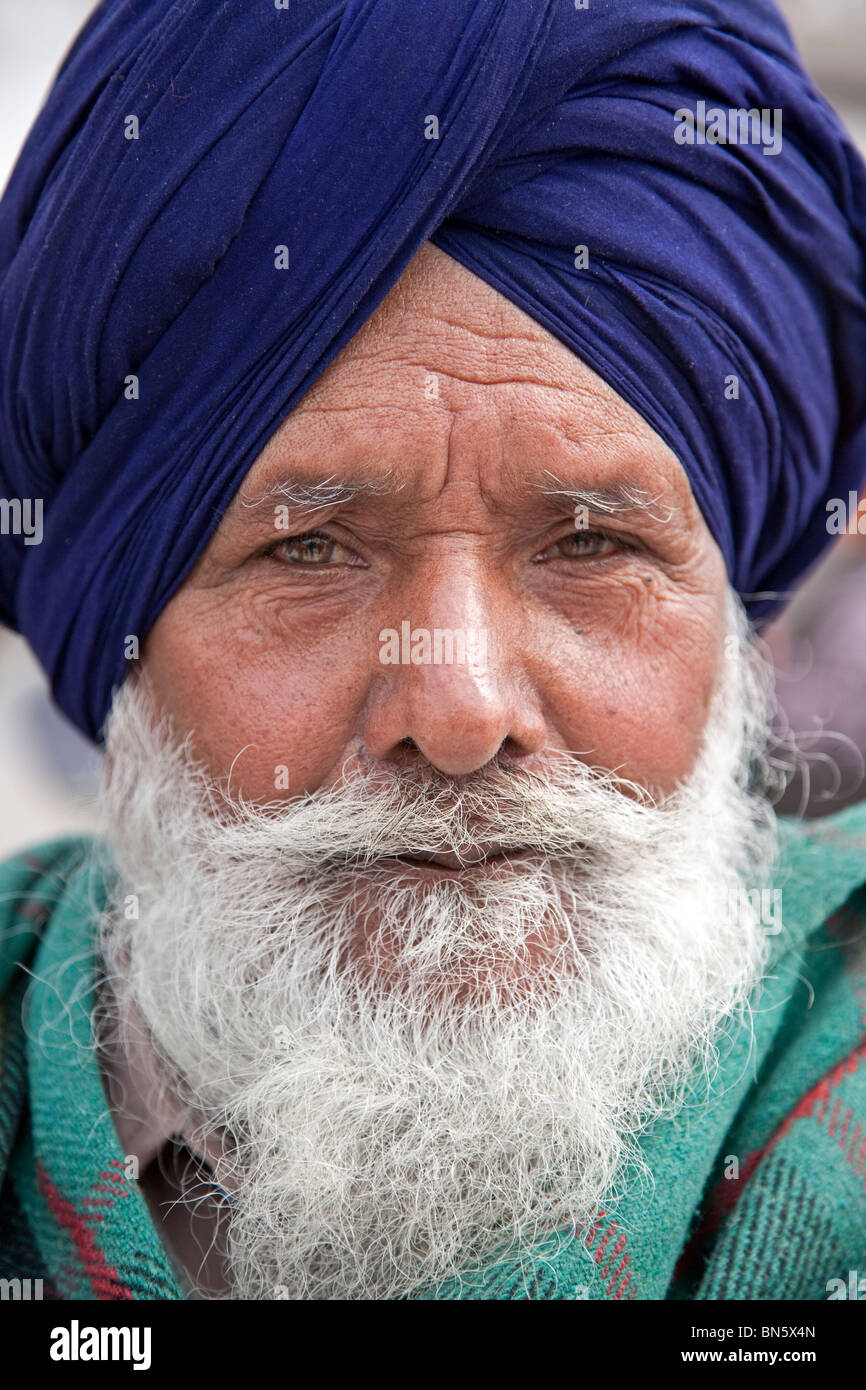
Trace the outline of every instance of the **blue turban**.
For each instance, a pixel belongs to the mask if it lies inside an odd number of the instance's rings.
[[[432,241],[551,330],[643,416],[678,456],[738,592],[785,591],[827,543],[826,499],[859,487],[866,472],[866,171],[837,118],[806,76],[778,11],[761,0],[487,0],[113,0],[100,6],[75,42],[28,140],[0,205],[0,488],[5,497],[44,500],[42,544],[4,535],[0,555],[0,618],[26,636],[49,676],[57,704],[95,739],[126,670],[127,635],[143,638],[192,567],[269,436],[385,296],[425,239]],[[782,149],[719,135],[719,111],[781,113]]]

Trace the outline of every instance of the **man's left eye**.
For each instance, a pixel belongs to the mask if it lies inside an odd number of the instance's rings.
[[[320,532],[312,532],[284,539],[271,548],[271,552],[278,558],[287,563],[310,567],[351,563],[354,557],[348,549],[332,538]]]
[[[617,548],[617,542],[603,532],[596,530],[580,530],[563,537],[538,555],[536,559],[553,558],[583,559],[596,558],[607,553],[614,553]]]

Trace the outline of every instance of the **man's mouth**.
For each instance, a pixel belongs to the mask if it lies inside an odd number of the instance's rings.
[[[554,850],[539,843],[525,842],[513,845],[485,841],[467,845],[461,849],[435,850],[416,849],[365,855],[358,851],[329,854],[320,865],[320,872],[355,870],[359,873],[372,870],[386,870],[403,876],[414,875],[420,878],[441,878],[479,875],[487,871],[506,870],[530,863],[549,864],[562,857],[567,857],[575,870],[579,864],[585,866],[593,855],[588,845],[576,842],[568,855],[564,856],[561,846]]]
[[[383,862],[390,862],[403,869],[407,867],[420,872],[426,872],[436,876],[450,876],[507,866],[527,858],[530,853],[529,849],[514,848],[506,849],[496,844],[480,846],[474,846],[462,851],[412,852],[391,856]]]

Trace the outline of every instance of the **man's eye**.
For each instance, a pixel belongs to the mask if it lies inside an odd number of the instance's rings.
[[[284,562],[311,567],[339,563],[343,564],[351,563],[353,558],[351,552],[331,537],[317,532],[312,532],[284,539],[271,548],[271,552]]]
[[[596,530],[580,530],[563,537],[539,555],[537,559],[554,558],[582,559],[595,558],[607,553],[613,553],[618,545],[604,532]]]

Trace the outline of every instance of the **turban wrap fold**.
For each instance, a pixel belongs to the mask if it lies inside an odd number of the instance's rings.
[[[0,618],[26,636],[49,676],[57,704],[94,739],[127,668],[125,637],[144,636],[193,566],[256,457],[287,413],[378,305],[422,243],[430,239],[568,344],[655,428],[679,459],[736,588],[745,595],[785,591],[827,543],[826,498],[859,487],[866,472],[866,319],[863,312],[866,173],[841,124],[805,74],[780,15],[766,0],[599,0],[580,10],[569,0],[290,0],[117,0],[100,6],[75,42],[25,146],[0,207],[0,485],[4,497],[44,499],[43,543],[3,536],[0,557]],[[675,111],[707,107],[782,110],[782,151],[770,155],[762,144],[678,144]],[[588,247],[589,267],[576,269],[575,246]],[[289,269],[278,269],[275,247],[287,246]],[[129,114],[138,117],[138,139],[126,138]],[[128,399],[127,376],[138,376],[138,399]]]

